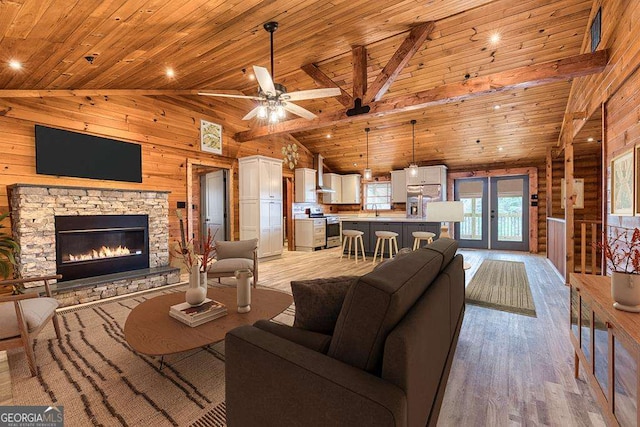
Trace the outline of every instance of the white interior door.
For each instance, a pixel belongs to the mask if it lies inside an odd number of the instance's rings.
[[[203,202],[204,210],[203,230],[205,237],[208,230],[215,240],[227,240],[227,228],[226,224],[227,220],[226,205],[226,181],[223,169],[205,175],[203,192],[204,198]]]

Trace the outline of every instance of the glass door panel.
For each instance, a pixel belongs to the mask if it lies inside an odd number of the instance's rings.
[[[605,396],[608,397],[608,372],[609,368],[608,353],[608,329],[605,323],[600,319],[594,310],[594,352],[593,359],[595,376]]]
[[[460,247],[475,248],[488,248],[488,199],[487,194],[488,182],[488,178],[473,178],[471,179],[459,179],[455,180],[454,188],[455,192],[455,200],[463,201],[464,209],[464,220],[459,223],[455,223],[455,235]]]
[[[637,426],[637,363],[633,356],[629,353],[621,342],[614,336],[614,414],[621,426]]]
[[[590,332],[591,328],[591,310],[590,305],[581,298],[581,347],[584,354],[588,362],[591,363],[591,336]]]
[[[580,299],[579,295],[577,291],[574,287],[571,287],[571,291],[570,295],[571,301],[571,312],[570,317],[571,330],[575,338],[579,341],[580,338],[579,333],[579,323],[578,325]]]
[[[521,250],[525,251],[529,249],[529,234],[528,181],[528,176],[509,176],[492,178],[490,207],[491,241],[491,249],[514,250]]]

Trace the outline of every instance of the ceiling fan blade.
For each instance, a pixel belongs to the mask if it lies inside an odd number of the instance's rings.
[[[219,97],[235,98],[242,99],[261,100],[262,98],[255,96],[238,95],[234,94],[215,93],[199,92],[198,91],[198,95],[208,96]]]
[[[248,113],[241,119],[244,120],[249,120],[256,116],[257,115],[260,108],[260,106],[257,106]]]
[[[284,102],[283,107],[288,111],[292,113],[302,117],[310,120],[316,118],[317,116],[313,113],[306,109],[290,102]]]
[[[260,87],[265,94],[272,96],[276,96],[276,90],[271,76],[266,68],[258,66],[253,66],[255,76],[258,82]]]
[[[328,97],[338,96],[342,93],[339,88],[323,88],[319,89],[315,89],[298,91],[284,94],[282,97],[282,99],[293,101],[313,99]]]

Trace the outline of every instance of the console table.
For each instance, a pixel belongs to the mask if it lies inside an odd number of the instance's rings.
[[[606,420],[610,425],[631,426],[640,426],[640,419],[638,411],[638,391],[640,379],[638,367],[640,352],[640,313],[629,313],[614,309],[609,277],[583,274],[570,274],[570,338],[574,348],[574,376],[578,377],[581,362],[588,380],[601,406]]]

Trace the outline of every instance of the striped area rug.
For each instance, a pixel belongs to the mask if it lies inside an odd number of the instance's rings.
[[[23,350],[13,350],[9,352],[14,405],[64,405],[65,425],[74,426],[100,425],[109,426],[225,426],[224,379],[224,343],[213,344],[207,348],[165,357],[166,366],[160,371],[157,358],[141,355],[132,350],[124,339],[123,328],[129,312],[137,305],[147,299],[170,292],[183,292],[186,288],[181,286],[88,306],[65,312],[60,315],[62,340],[57,341],[51,323],[39,334],[35,346],[38,375],[31,378]],[[293,306],[273,320],[288,324],[293,324]]]
[[[535,307],[524,263],[518,262],[495,260],[485,260],[474,275],[466,289],[466,302],[475,305],[529,316],[536,317]]]

